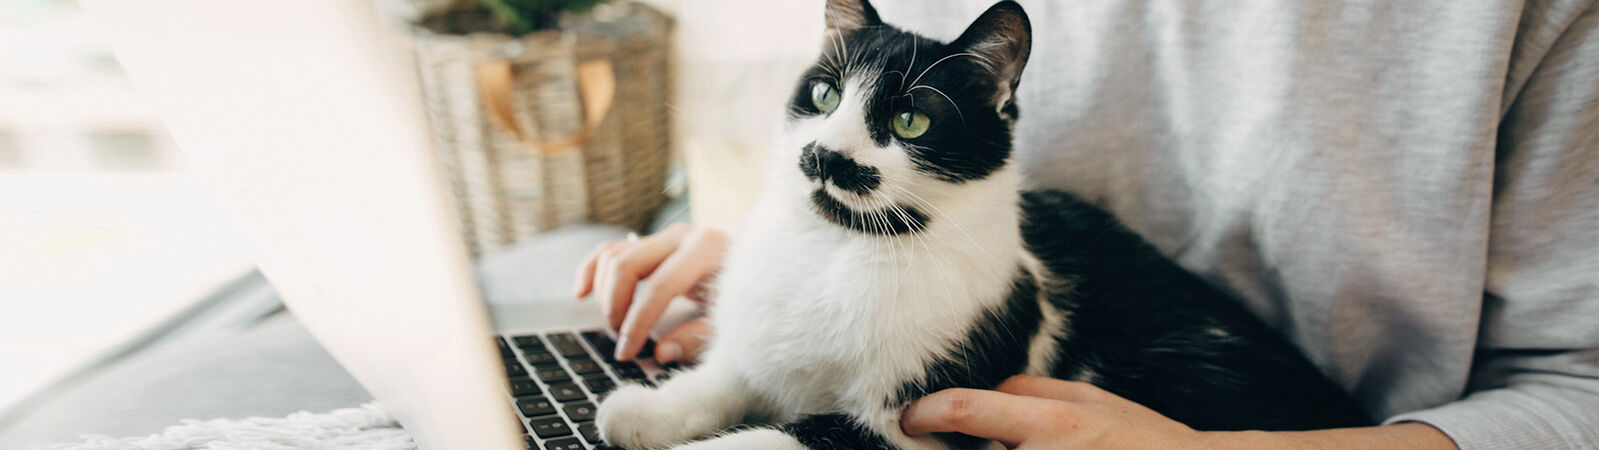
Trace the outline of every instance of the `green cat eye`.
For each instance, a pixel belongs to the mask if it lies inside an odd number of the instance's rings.
[[[891,127],[894,133],[899,137],[909,139],[919,137],[929,129],[930,121],[926,115],[919,111],[913,110],[903,110],[893,116]]]
[[[838,90],[832,85],[823,81],[814,81],[811,86],[811,100],[814,106],[823,113],[828,113],[836,109],[840,101],[840,95]]]

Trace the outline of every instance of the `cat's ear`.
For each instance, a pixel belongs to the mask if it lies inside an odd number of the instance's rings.
[[[867,0],[827,0],[825,15],[825,22],[828,29],[837,31],[844,35],[859,29],[882,24],[879,17],[874,9]]]
[[[1003,110],[1010,101],[1029,56],[1031,41],[1030,21],[1020,5],[1011,0],[1006,0],[992,6],[975,20],[950,46],[958,52],[967,52],[975,55],[997,75],[996,107]]]

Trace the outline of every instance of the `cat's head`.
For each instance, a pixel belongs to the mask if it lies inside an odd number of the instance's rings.
[[[802,189],[811,210],[832,223],[865,233],[889,235],[921,231],[939,217],[939,203],[962,195],[1006,167],[1010,159],[1013,125],[1018,113],[1013,98],[1030,51],[1031,33],[1027,16],[1018,4],[1007,0],[990,7],[955,40],[946,44],[884,24],[867,0],[828,0],[826,13],[827,34],[820,57],[803,75],[790,100],[778,165],[793,175],[785,189]]]

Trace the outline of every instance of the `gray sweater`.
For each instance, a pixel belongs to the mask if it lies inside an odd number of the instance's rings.
[[[1464,448],[1594,448],[1599,445],[1599,3],[1592,0],[1216,1],[1021,0],[1032,19],[1036,41],[1019,96],[1018,157],[1036,186],[1067,189],[1099,202],[1185,267],[1235,295],[1294,342],[1378,418],[1431,423]],[[993,0],[878,0],[884,20],[949,40]]]

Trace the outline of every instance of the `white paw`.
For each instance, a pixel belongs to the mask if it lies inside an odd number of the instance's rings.
[[[670,396],[660,391],[636,385],[628,385],[611,392],[599,406],[595,422],[605,443],[629,449],[653,449],[669,447],[713,434],[721,428],[722,424],[714,414],[705,410],[704,405],[695,405]]]
[[[738,432],[675,447],[673,450],[737,450],[754,449],[777,450],[807,450],[807,448],[794,438],[782,432],[767,428],[763,428]]]

